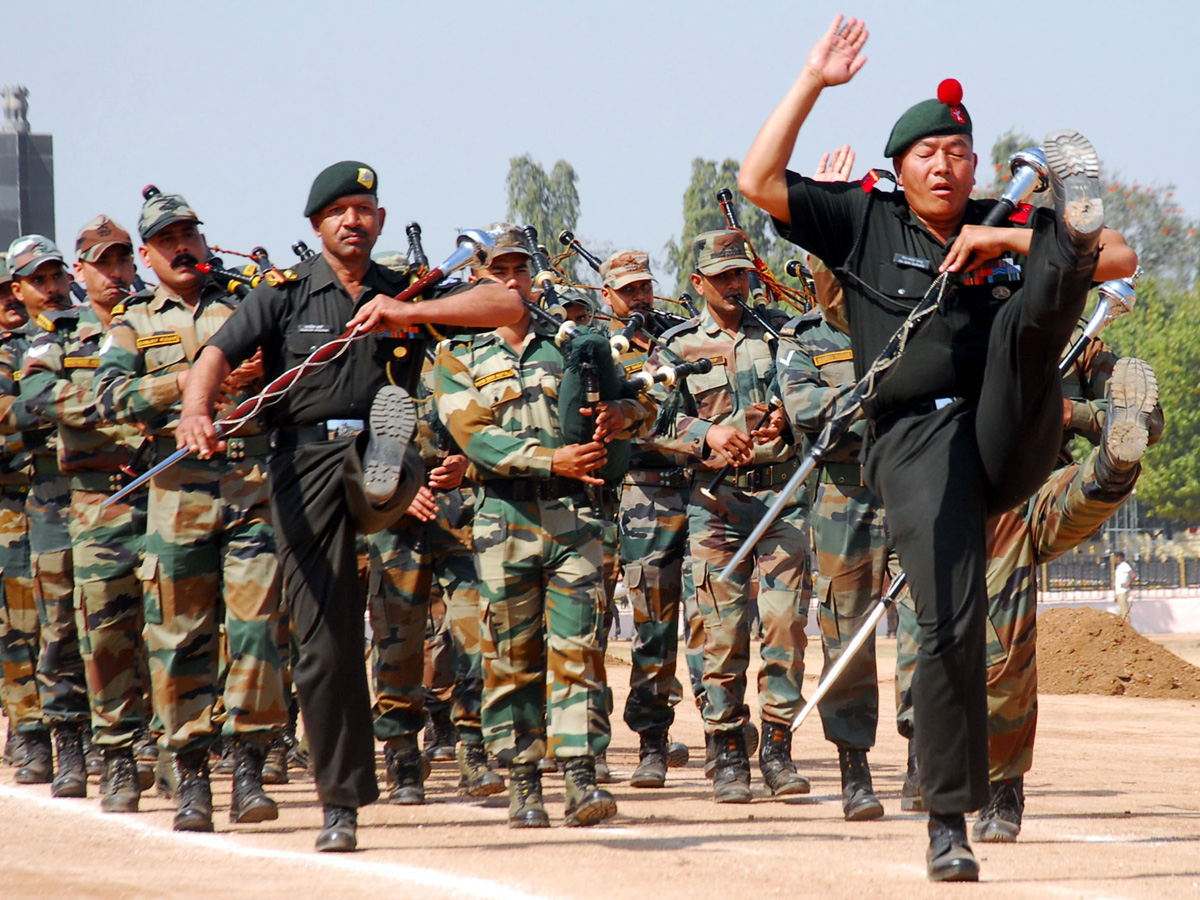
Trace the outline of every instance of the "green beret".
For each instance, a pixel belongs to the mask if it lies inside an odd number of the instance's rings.
[[[930,136],[961,135],[972,135],[972,122],[966,107],[962,105],[962,88],[954,79],[947,79],[939,85],[937,98],[920,102],[909,108],[896,122],[889,137],[884,153],[887,158],[896,158],[917,141]]]
[[[374,169],[362,162],[346,160],[333,164],[319,173],[312,184],[304,212],[305,217],[310,217],[338,198],[349,195],[366,194],[377,196],[377,176]]]

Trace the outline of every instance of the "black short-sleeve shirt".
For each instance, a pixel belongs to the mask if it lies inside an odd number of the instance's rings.
[[[841,276],[855,357],[855,373],[860,379],[901,324],[935,281],[939,266],[951,242],[944,245],[912,214],[902,190],[864,192],[860,183],[821,183],[789,171],[787,175],[790,224],[774,221],[780,235],[816,255],[832,269],[843,267],[858,278]],[[1001,305],[1012,302],[1021,285],[1022,256],[1012,255],[1012,267],[1000,260],[986,262],[979,273],[954,278],[944,302],[912,341],[866,411],[871,417],[907,404],[945,397],[979,398],[991,324]],[[962,224],[980,224],[996,201],[969,201]]]
[[[211,341],[235,367],[261,347],[264,353],[264,371],[268,381],[303,361],[314,350],[342,334],[357,309],[377,295],[397,296],[410,283],[407,275],[372,263],[363,283],[363,292],[356,303],[349,295],[322,255],[296,265],[297,279],[277,286],[260,286],[252,291]],[[419,380],[426,347],[433,338],[423,328],[410,335],[375,333],[350,344],[343,355],[295,381],[281,400],[264,410],[271,427],[309,425],[337,418],[366,419],[376,392],[388,382],[400,385],[413,394]],[[424,296],[432,299],[470,286],[431,289]]]

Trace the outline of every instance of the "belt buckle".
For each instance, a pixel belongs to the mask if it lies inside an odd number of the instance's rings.
[[[330,419],[325,422],[328,441],[346,437],[355,437],[364,430],[365,422],[361,419]]]
[[[246,454],[246,448],[245,439],[240,437],[228,438],[225,455],[228,460],[240,460],[245,458]]]

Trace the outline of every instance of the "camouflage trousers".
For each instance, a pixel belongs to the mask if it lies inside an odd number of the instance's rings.
[[[145,587],[145,628],[154,708],[163,725],[162,748],[179,754],[211,745],[219,730],[212,717],[218,694],[221,599],[231,663],[224,687],[225,734],[280,733],[287,721],[287,705],[283,690],[279,644],[280,576],[267,492],[265,467],[254,459],[235,461],[216,458],[206,461],[190,458],[156,476],[150,486],[144,559],[139,573]]]
[[[445,605],[450,642],[453,687],[450,692],[452,719],[458,728],[478,732],[481,728],[480,712],[483,689],[483,668],[480,645],[480,596],[477,567],[472,546],[472,522],[476,498],[474,489],[464,488],[457,492],[449,491],[438,495],[439,518],[426,526],[426,536],[433,559],[433,574],[431,588],[431,611],[435,600]]]
[[[408,515],[393,527],[367,536],[369,565],[368,612],[372,635],[372,669],[376,698],[372,713],[375,737],[382,741],[417,734],[424,726],[424,648],[429,609],[432,574],[431,558],[423,539],[424,524]]]
[[[750,613],[751,577],[756,568],[759,576],[758,604],[764,627],[757,689],[762,720],[788,725],[803,706],[802,685],[807,638],[804,632],[812,588],[808,558],[807,507],[796,501],[788,505],[726,582],[717,581],[718,575],[767,510],[777,494],[771,489],[748,493],[725,482],[717,487],[715,502],[696,490],[691,495],[687,523],[692,572],[707,637],[704,650],[705,729],[710,734],[737,729],[749,721],[750,713],[746,702],[747,674],[750,650]]]
[[[812,510],[812,528],[816,572],[815,583],[824,663],[822,678],[837,663],[845,646],[852,640],[881,597],[892,575],[898,574],[898,564],[889,546],[882,507],[870,489],[859,484],[817,483]],[[826,739],[838,745],[858,749],[869,749],[874,746],[879,716],[879,701],[875,637],[873,633],[818,705]]]
[[[630,691],[624,710],[624,721],[636,734],[668,730],[675,719],[674,707],[682,697],[682,687],[676,675],[679,647],[679,623],[684,594],[683,576],[687,544],[688,488],[657,485],[628,480],[623,489],[620,512],[620,557],[633,616],[633,637],[631,653]],[[703,626],[699,630],[699,646],[703,647]]]
[[[424,645],[424,666],[422,682],[424,686],[424,707],[429,713],[451,709],[455,679],[454,664],[454,645],[450,618],[444,597],[436,594],[431,585],[431,589]]]
[[[989,755],[989,781],[1020,777],[1031,769],[1037,722],[1037,566],[1082,543],[1095,534],[1127,498],[1130,489],[1108,490],[1095,479],[1096,450],[1083,463],[1056,470],[1034,496],[1032,521],[1022,515],[1025,507],[1004,514],[989,524],[987,581],[989,597],[986,630]],[[899,727],[903,735],[912,734],[911,681],[916,662],[916,619],[910,596],[901,603],[897,681]]]
[[[33,588],[40,624],[38,679],[44,721],[50,725],[85,722],[89,716],[89,706],[74,598],[74,576],[70,537],[67,524],[71,497],[70,481],[66,476],[35,473],[26,505],[29,526]]]
[[[138,575],[146,527],[146,499],[144,493],[135,493],[129,500],[102,507],[109,493],[77,489],[73,491],[70,522],[75,576],[74,597],[82,628],[80,642],[90,702],[94,744],[103,747],[132,747],[135,732],[149,724],[149,677],[143,631],[144,622],[143,587]]]
[[[604,615],[602,524],[581,494],[546,500],[510,501],[485,492],[472,526],[479,576],[482,617],[480,635],[484,676],[482,729],[489,750],[511,763],[532,763],[544,757],[567,758],[604,753],[610,741],[609,718],[606,705],[606,678],[601,637]]]
[[[22,485],[4,485],[0,490],[0,575],[3,579],[3,614],[0,618],[0,664],[3,668],[3,679],[0,683],[0,701],[8,718],[18,732],[42,730],[44,724],[36,671],[40,630],[37,604],[34,598],[26,510],[27,487]]]

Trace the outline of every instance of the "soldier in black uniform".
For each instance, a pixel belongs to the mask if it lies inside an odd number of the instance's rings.
[[[418,455],[404,452],[416,421],[408,395],[419,378],[427,333],[415,327],[432,322],[459,327],[491,327],[515,321],[523,312],[519,295],[508,287],[484,281],[465,296],[446,296],[416,304],[400,304],[391,298],[408,285],[408,278],[371,262],[370,252],[384,225],[385,210],[378,205],[376,172],[362,162],[343,161],[323,170],[314,181],[304,213],[323,242],[323,253],[295,267],[298,279],[255,289],[206,348],[189,376],[177,439],[205,457],[217,447],[211,416],[212,402],[225,373],[262,347],[267,380],[277,376],[353,325],[369,331],[389,330],[350,344],[345,353],[314,374],[302,378],[266,413],[274,429],[270,484],[288,607],[301,653],[294,676],[310,744],[318,792],[325,807],[325,826],[315,843],[319,851],[355,850],[357,808],[378,799],[371,711],[363,657],[364,590],[357,576],[356,533],[382,529],[402,516],[423,478]],[[369,420],[371,440],[363,432]]]
[[[848,82],[866,61],[859,53],[868,35],[861,21],[839,17],[813,49],[796,83],[760,132],[738,175],[741,191],[774,217],[780,232],[834,266],[845,288],[857,378],[861,376],[941,272],[954,273],[936,313],[905,349],[903,357],[864,411],[872,421],[864,477],[887,509],[889,525],[917,607],[922,642],[914,684],[916,749],[924,797],[930,811],[928,873],[931,880],[977,880],[979,868],[967,844],[964,815],[989,800],[985,645],[985,521],[1012,507],[1038,487],[1051,471],[1061,438],[1062,406],[1057,361],[1083,308],[1092,277],[1102,280],[1133,274],[1137,257],[1114,232],[1103,230],[1096,152],[1081,134],[1052,132],[1045,147],[1056,211],[1036,210],[1030,228],[980,228],[993,203],[970,201],[976,163],[968,115],[957,82],[944,82],[937,99],[916,104],[897,121],[884,154],[893,159],[903,192],[864,192],[859,184],[818,183],[786,170],[798,132],[823,87]]]

